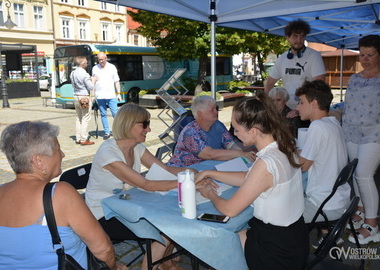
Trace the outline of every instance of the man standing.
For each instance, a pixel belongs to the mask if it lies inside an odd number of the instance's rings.
[[[115,66],[107,61],[107,55],[103,52],[99,52],[97,56],[99,63],[93,67],[92,71],[92,75],[94,79],[95,83],[95,95],[99,108],[101,116],[101,119],[105,134],[104,138],[105,140],[110,137],[111,133],[107,117],[107,106],[109,107],[113,118],[116,116],[117,110],[117,100],[121,101],[119,77]]]
[[[335,117],[329,115],[329,109],[333,96],[330,88],[324,81],[318,80],[310,82],[306,82],[295,92],[300,100],[297,109],[302,120],[310,120],[311,122],[307,132],[305,144],[302,148],[300,155],[301,171],[308,171],[308,178],[306,187],[305,210],[303,215],[306,223],[310,223],[320,205],[328,196],[331,192],[337,178],[340,172],[348,162],[348,156],[345,143],[343,131],[339,122]],[[329,220],[335,220],[340,218],[345,211],[350,202],[350,185],[347,183],[338,188],[334,196],[328,201],[323,210]],[[314,248],[318,247],[320,240],[312,244]],[[322,216],[318,216],[317,221],[324,220]]]
[[[299,87],[306,81],[319,80],[325,80],[326,70],[320,53],[312,49],[305,46],[305,37],[310,31],[310,27],[308,23],[302,20],[296,20],[289,23],[285,28],[285,32],[286,38],[290,45],[289,50],[283,53],[277,60],[267,79],[265,87],[266,92],[270,91],[278,80],[281,79],[290,96],[287,105],[294,110],[298,103],[298,98],[295,97],[295,90]]]
[[[95,143],[89,140],[89,135],[87,129],[89,123],[91,119],[91,108],[93,93],[94,85],[89,74],[88,74],[86,70],[87,66],[87,58],[82,56],[75,59],[77,66],[75,70],[71,72],[70,77],[74,90],[74,104],[77,115],[76,116],[76,143],[83,145],[91,145]]]

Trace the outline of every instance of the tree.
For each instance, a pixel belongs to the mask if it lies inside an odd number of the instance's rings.
[[[210,24],[190,20],[152,12],[139,10],[140,11],[127,11],[133,20],[141,24],[138,28],[137,31],[149,39],[157,49],[160,56],[168,61],[173,61],[199,59],[199,63],[198,84],[205,85],[205,81],[208,55],[211,51],[210,36]],[[238,54],[242,52],[246,52],[257,55],[261,61],[272,51],[276,52],[281,50],[285,50],[280,44],[286,43],[284,37],[276,37],[268,34],[258,33],[222,27],[217,27],[216,32],[216,48],[217,52],[229,55]],[[261,62],[261,68],[263,67]]]

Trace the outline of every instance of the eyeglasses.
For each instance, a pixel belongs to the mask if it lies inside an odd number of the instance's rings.
[[[150,120],[146,120],[148,121],[139,122],[137,123],[141,123],[143,128],[143,129],[147,129],[150,125]]]

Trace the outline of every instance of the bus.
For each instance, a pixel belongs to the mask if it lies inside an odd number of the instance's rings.
[[[100,52],[106,52],[108,61],[116,66],[120,79],[122,103],[131,102],[138,103],[138,97],[140,90],[145,90],[149,91],[158,90],[175,71],[179,68],[186,68],[186,71],[180,79],[187,78],[197,79],[199,66],[199,60],[187,60],[175,62],[168,62],[158,56],[157,48],[148,47],[120,46],[116,45],[75,45],[71,46],[65,46],[56,48],[54,54],[55,67],[56,77],[55,81],[56,91],[56,102],[59,104],[73,103],[73,87],[70,80],[70,72],[76,68],[75,57],[79,56],[83,56],[87,58],[88,62],[87,72],[91,75],[93,66],[97,64],[97,54]],[[232,57],[228,56],[218,56],[216,60],[216,90],[228,89],[228,83],[233,80],[232,67]],[[210,64],[209,62],[206,80],[210,83]]]

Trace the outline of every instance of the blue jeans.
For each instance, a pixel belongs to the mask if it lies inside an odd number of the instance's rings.
[[[101,118],[101,119],[105,134],[110,134],[110,130],[108,121],[107,116],[107,106],[109,107],[113,118],[116,114],[118,109],[117,104],[117,99],[115,98],[112,99],[97,99],[97,102],[99,107]]]

